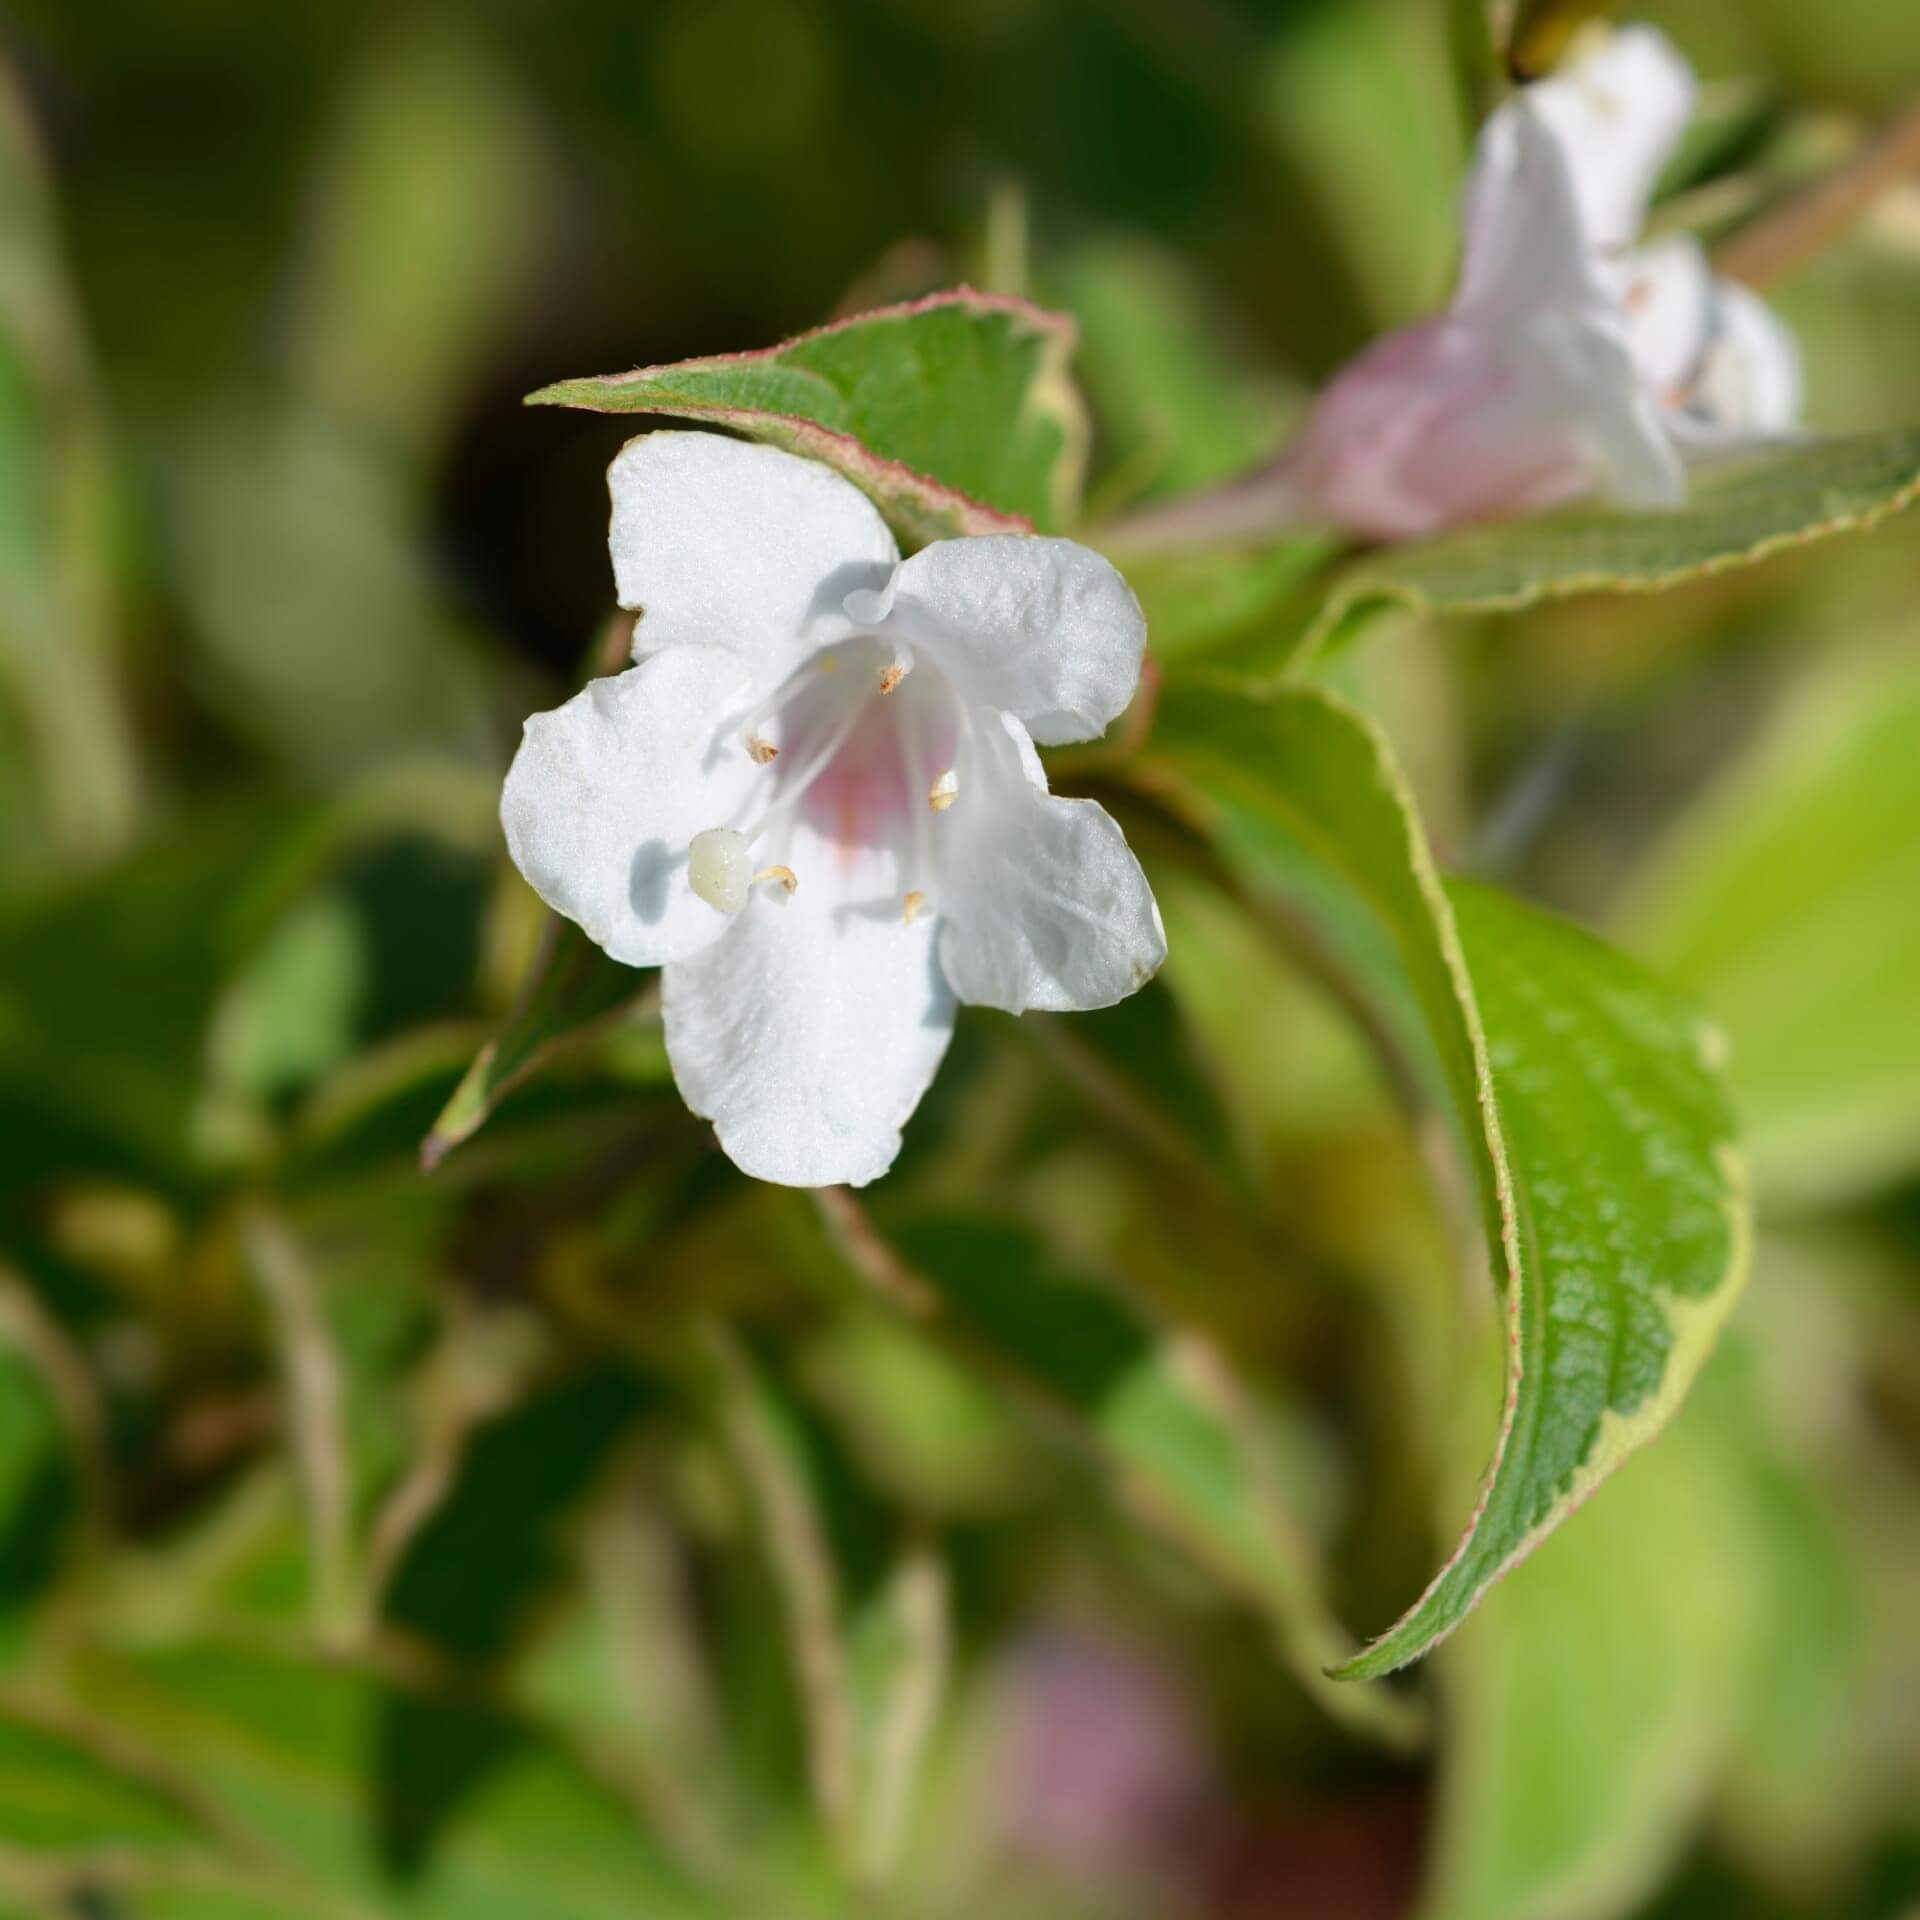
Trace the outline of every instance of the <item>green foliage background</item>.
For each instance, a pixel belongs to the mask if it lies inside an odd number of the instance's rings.
[[[1163,979],[1102,1016],[967,1016],[895,1174],[860,1203],[759,1189],[734,1174],[672,1094],[647,986],[547,923],[502,857],[493,807],[519,720],[612,656],[603,466],[635,423],[520,405],[533,388],[741,348],[962,280],[1073,315],[1087,436],[1070,401],[1000,442],[979,426],[1039,374],[1020,329],[960,337],[951,378],[848,398],[837,348],[805,358],[820,417],[1008,509],[1078,530],[1235,472],[1279,443],[1314,383],[1365,340],[1441,298],[1490,29],[1474,0],[478,0],[462,5],[23,0],[0,22],[0,1920],[867,1914],[1473,1920],[1897,1920],[1920,1892],[1920,552],[1893,509],[1920,469],[1920,181],[1895,190],[1775,295],[1806,347],[1813,423],[1854,438],[1730,480],[1671,522],[1587,513],[1353,562],[1304,540],[1256,552],[1122,558],[1150,611],[1159,699],[1053,773],[1119,812],[1152,871],[1173,947]],[[1908,0],[1649,0],[1709,84],[1659,215],[1717,240],[1844,157],[1920,91],[1920,23]],[[1359,1671],[1438,1651],[1395,1680],[1328,1677],[1404,1613],[1457,1540],[1493,1441],[1509,1332],[1538,1355],[1479,1545]],[[1675,1420],[1495,1588],[1484,1576],[1586,1489],[1579,1475],[1713,1348]],[[757,404],[706,375],[673,388],[691,406]],[[925,430],[954,390],[968,394],[964,445]],[[921,500],[889,505],[909,538],[944,529]],[[1722,1070],[1752,1184],[1726,1154]]]

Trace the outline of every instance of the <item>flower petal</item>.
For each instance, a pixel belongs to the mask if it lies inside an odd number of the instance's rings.
[[[1716,303],[1713,277],[1702,247],[1689,235],[1675,235],[1628,257],[1623,295],[1629,342],[1638,370],[1666,405],[1679,405],[1701,369],[1714,332]]]
[[[1788,433],[1799,424],[1802,401],[1802,373],[1799,349],[1793,334],[1753,290],[1729,280],[1716,280],[1713,287],[1714,332],[1696,388],[1696,401],[1717,426],[1748,436],[1778,436]]]
[[[1582,225],[1590,246],[1603,253],[1618,253],[1631,245],[1641,231],[1657,177],[1692,117],[1697,89],[1690,69],[1666,38],[1652,27],[1634,26],[1611,33],[1594,51],[1527,89],[1523,99],[1541,116],[1562,145],[1569,164]]]
[[[608,470],[612,505],[610,543],[619,603],[644,614],[634,634],[636,659],[687,643],[729,646],[748,660],[757,688],[770,688],[811,652],[852,630],[842,605],[848,593],[882,586],[898,561],[898,548],[876,509],[851,483],[824,466],[775,449],[706,433],[661,431],[627,442]]]
[[[979,712],[963,760],[958,801],[940,820],[940,963],[960,1000],[1013,1012],[1094,1010],[1115,1004],[1151,979],[1166,957],[1165,931],[1149,885],[1117,822],[1094,801],[1050,796],[1045,774],[1025,728],[1011,714]]]
[[[1460,284],[1450,311],[1458,318],[1484,325],[1547,307],[1608,309],[1617,297],[1583,228],[1567,149],[1534,109],[1531,92],[1514,99],[1491,115],[1481,131],[1463,202],[1464,252]]]
[[[1123,578],[1106,558],[1069,540],[1015,535],[987,535],[936,542],[902,564],[892,584],[889,617],[909,641],[926,647],[966,699],[1017,714],[1036,740],[1055,745],[1096,737],[1125,709],[1136,687],[1146,636],[1145,616]]]
[[[950,1039],[955,1000],[933,957],[933,919],[903,914],[902,861],[891,846],[844,844],[802,818],[780,851],[799,879],[793,894],[762,886],[719,943],[664,970],[664,1037],[676,1080],[688,1107],[712,1121],[724,1149],[744,1173],[788,1186],[863,1185],[887,1171],[900,1149],[902,1129],[930,1083]]]
[[[726,929],[726,917],[694,896],[686,880],[686,852],[694,833],[729,821],[740,807],[757,770],[737,735],[721,723],[738,706],[747,675],[739,655],[722,648],[686,646],[661,654],[614,677],[594,680],[560,708],[530,717],[502,793],[501,818],[514,863],[549,906],[578,923],[612,958],[645,967],[700,950]]]

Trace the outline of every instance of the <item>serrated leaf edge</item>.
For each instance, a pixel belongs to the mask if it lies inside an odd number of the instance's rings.
[[[1069,372],[1079,330],[1072,318],[1021,298],[962,286],[827,322],[768,347],[700,357],[632,369],[621,374],[571,379],[551,384],[525,396],[525,405],[551,405],[604,413],[629,411],[589,397],[597,390],[638,384],[688,372],[721,371],[774,362],[797,346],[859,326],[906,320],[951,307],[1008,314],[1042,337],[1042,362],[1027,392],[1026,405],[1056,420],[1063,432],[1063,450],[1054,473],[1055,513],[1063,521],[1069,519],[1083,481],[1091,430]],[[819,460],[849,477],[882,478],[921,510],[902,529],[923,542],[958,535],[1037,531],[1031,518],[998,509],[906,464],[877,453],[854,436],[796,414],[713,403],[660,400],[632,410],[747,429],[747,423],[778,423],[790,452]]]

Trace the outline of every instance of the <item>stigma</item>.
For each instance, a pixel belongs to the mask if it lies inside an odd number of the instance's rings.
[[[753,871],[749,836],[732,828],[712,828],[695,835],[688,849],[688,881],[693,892],[706,903],[731,917],[745,908],[752,886],[764,883],[778,884],[790,895],[799,883],[791,867],[775,864]]]

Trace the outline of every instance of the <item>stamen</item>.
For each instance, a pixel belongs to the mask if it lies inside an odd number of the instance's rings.
[[[881,671],[878,681],[878,691],[883,697],[895,691],[905,677],[909,667],[897,661],[890,664]]]
[[[957,769],[949,768],[932,783],[927,796],[928,807],[935,812],[943,812],[953,805],[958,795]]]
[[[798,882],[793,870],[784,864],[772,864],[754,874],[749,884],[756,885],[766,882],[778,884],[790,895],[797,891]]]
[[[905,893],[903,905],[903,925],[910,926],[926,911],[927,903],[925,892],[917,889]]]
[[[752,733],[747,736],[746,743],[748,753],[757,764],[766,765],[778,757],[779,748],[758,733]]]

